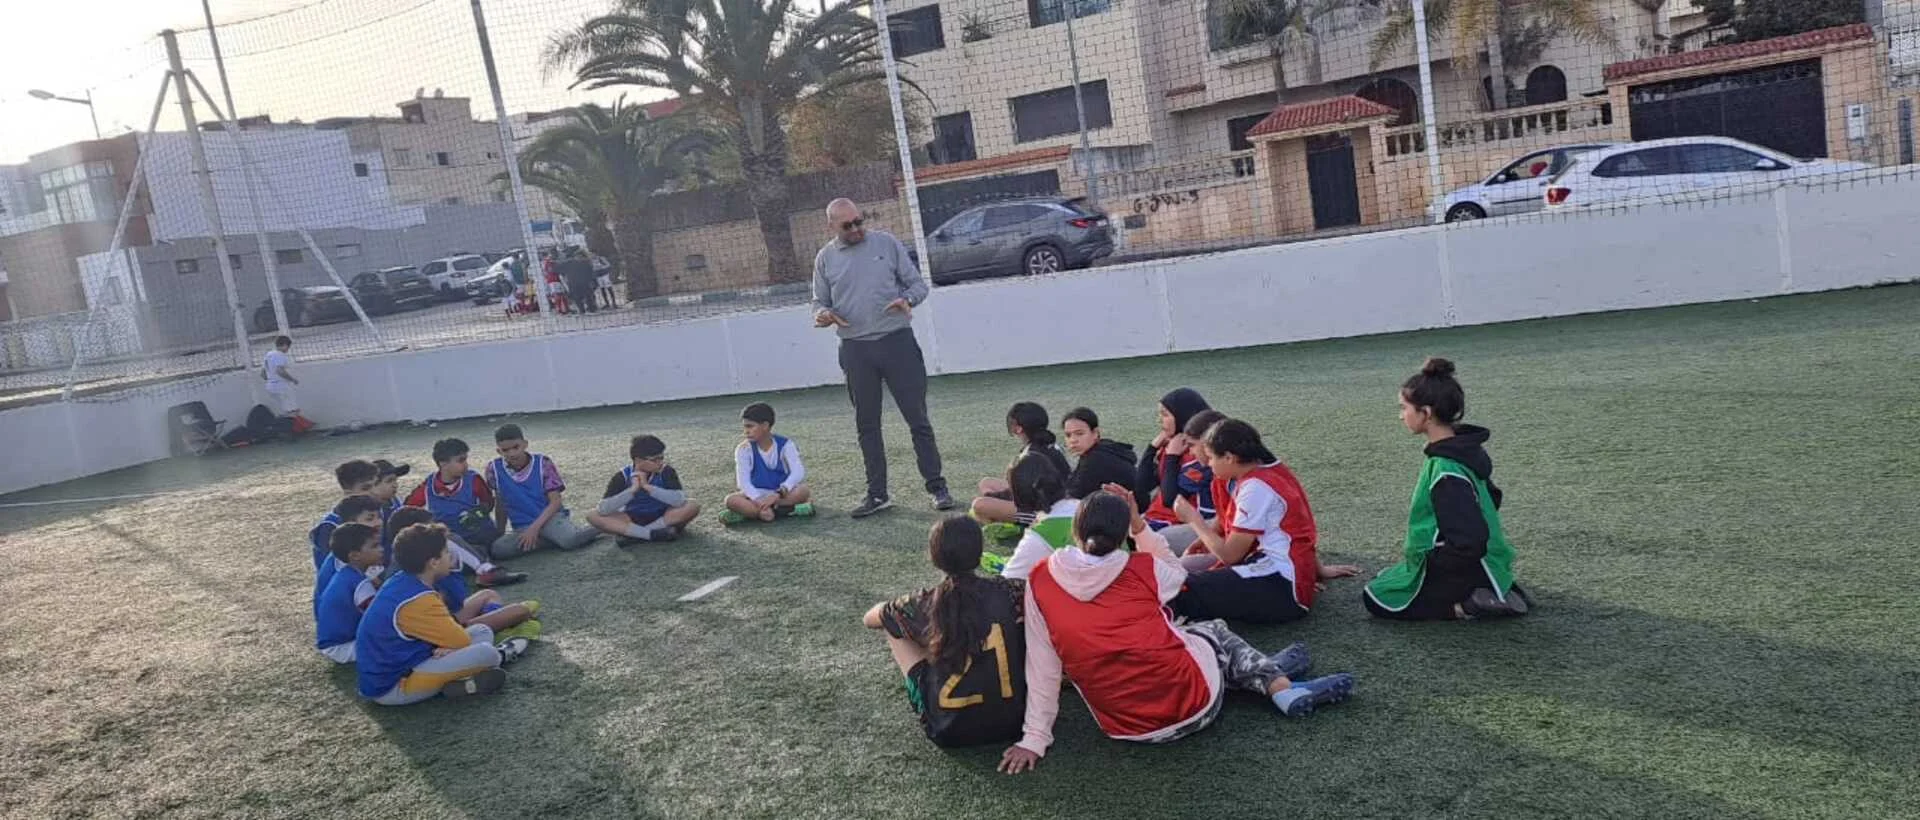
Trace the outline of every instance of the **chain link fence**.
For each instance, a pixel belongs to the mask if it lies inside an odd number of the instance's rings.
[[[31,124],[0,136],[0,262],[8,309],[0,328],[0,401],[22,402],[124,389],[190,389],[180,377],[256,366],[276,335],[291,336],[296,358],[332,358],[686,319],[805,302],[812,255],[832,234],[822,208],[837,196],[858,202],[870,226],[900,235],[938,286],[1414,226],[1586,219],[1613,208],[1697,208],[1795,183],[1857,186],[1915,162],[1914,108],[1920,104],[1920,7],[1912,2],[1617,0],[961,0],[689,2],[668,7],[636,0],[311,0],[212,4],[215,24],[138,10],[162,35],[135,42],[70,41],[41,59],[43,88],[5,90],[0,119]],[[749,36],[710,37],[722,23]]]

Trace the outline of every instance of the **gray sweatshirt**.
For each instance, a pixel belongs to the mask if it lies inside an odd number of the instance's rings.
[[[889,232],[869,229],[862,243],[846,246],[836,237],[817,253],[814,267],[813,292],[815,309],[829,309],[849,323],[847,327],[839,327],[835,330],[842,339],[853,340],[875,339],[910,327],[911,318],[903,313],[885,310],[896,299],[905,298],[913,307],[921,304],[929,294],[928,286],[909,257],[905,246]]]

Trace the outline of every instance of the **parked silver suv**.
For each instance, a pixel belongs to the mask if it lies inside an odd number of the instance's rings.
[[[1042,274],[1087,266],[1115,250],[1108,216],[1086,205],[1084,198],[1040,197],[1004,200],[970,208],[948,220],[928,237],[932,281],[936,284],[950,284],[969,279]]]

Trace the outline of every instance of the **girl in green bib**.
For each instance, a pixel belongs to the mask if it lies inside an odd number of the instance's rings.
[[[1492,462],[1484,447],[1491,434],[1486,428],[1459,423],[1465,411],[1464,391],[1454,376],[1455,366],[1444,358],[1429,358],[1420,371],[1405,382],[1399,393],[1400,419],[1409,431],[1426,438],[1426,462],[1414,489],[1402,561],[1381,571],[1366,587],[1362,602],[1375,617],[1404,620],[1444,620],[1523,615],[1529,610],[1529,599],[1513,580],[1513,549],[1503,532],[1499,510],[1503,494],[1491,481]]]

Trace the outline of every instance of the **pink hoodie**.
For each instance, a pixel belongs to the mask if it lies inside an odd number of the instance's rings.
[[[1045,617],[1034,597],[1033,586],[1028,584],[1025,607],[1027,704],[1022,738],[1016,745],[1043,756],[1053,741],[1052,728],[1057,715],[1062,667]],[[1050,576],[1072,597],[1081,601],[1093,601],[1115,581],[1125,569],[1132,554],[1120,549],[1098,558],[1076,548],[1057,550],[1046,560]],[[1202,719],[1223,692],[1223,679],[1213,647],[1204,639],[1174,627],[1163,608],[1160,616],[1184,644],[1209,688],[1207,706],[1177,723],[1143,734],[1114,738],[1119,740],[1152,741],[1171,734],[1194,721]],[[1153,556],[1159,599],[1164,605],[1178,594],[1188,574],[1171,553],[1163,537],[1149,529],[1132,534],[1138,552]]]

